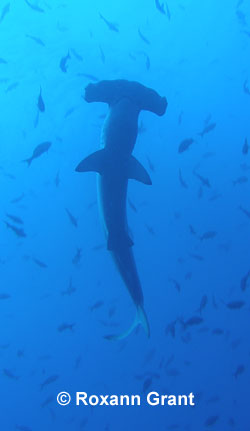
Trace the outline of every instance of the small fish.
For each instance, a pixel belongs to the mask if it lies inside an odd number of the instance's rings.
[[[108,317],[111,318],[115,315],[116,311],[116,307],[114,306],[110,307],[110,308],[108,312]]]
[[[17,357],[20,358],[24,357],[24,350],[19,349],[17,352]]]
[[[219,417],[220,416],[211,416],[209,417],[208,417],[204,423],[204,426],[208,427],[212,426],[218,421]]]
[[[8,344],[1,344],[0,347],[0,349],[4,350],[8,349],[10,345]]]
[[[170,364],[173,363],[174,359],[175,359],[175,355],[173,354],[171,355],[170,355],[166,361],[165,366],[165,370],[168,366],[169,367]]]
[[[207,152],[203,154],[203,158],[207,159],[215,156],[216,153],[210,151],[208,152]]]
[[[205,135],[209,133],[215,129],[216,127],[216,123],[211,123],[206,126],[204,128],[199,134],[199,137],[200,135],[203,139],[204,135]]]
[[[42,96],[42,90],[40,86],[40,93],[39,93],[37,105],[39,113],[40,112],[45,112],[45,106]]]
[[[192,235],[195,236],[197,235],[197,233],[193,226],[190,224],[189,226],[189,230]]]
[[[193,174],[201,181],[202,185],[203,185],[209,188],[211,187],[211,185],[208,179],[202,176],[195,171],[193,171]]]
[[[63,73],[66,73],[68,68],[67,64],[69,59],[71,59],[70,53],[68,50],[68,54],[65,56],[61,58],[59,66]]]
[[[250,166],[246,163],[242,163],[241,165],[240,163],[240,168],[244,171],[246,172],[250,170]]]
[[[178,149],[178,153],[182,153],[186,151],[194,142],[194,139],[190,138],[188,138],[181,141],[181,143],[179,145]]]
[[[224,330],[220,328],[216,328],[212,330],[212,334],[215,335],[220,335],[224,334]]]
[[[215,231],[206,231],[206,232],[201,235],[203,236],[200,236],[200,239],[201,241],[215,238],[217,236],[217,232]]]
[[[150,45],[150,41],[143,35],[139,27],[138,29],[138,33],[141,39],[148,45]]]
[[[65,210],[67,213],[71,223],[72,223],[73,226],[77,228],[78,227],[78,223],[77,220],[67,208],[65,208]]]
[[[51,384],[58,380],[59,376],[60,375],[52,375],[50,376],[43,381],[40,385],[40,389],[43,390],[43,388],[50,384]]]
[[[16,425],[15,428],[20,431],[32,431],[32,429],[30,427],[22,425]]]
[[[173,283],[175,288],[176,288],[176,289],[180,294],[181,288],[181,287],[179,283],[174,279],[173,278],[169,278],[169,281]]]
[[[38,6],[31,3],[27,0],[25,0],[26,4],[33,10],[37,12],[44,13],[44,10]]]
[[[233,184],[234,186],[237,185],[241,185],[246,183],[247,181],[248,183],[248,178],[245,176],[241,176],[239,177],[235,180],[233,180]]]
[[[19,376],[13,374],[12,371],[11,371],[8,369],[3,369],[3,372],[5,376],[12,380],[18,380],[19,378]]]
[[[218,193],[214,194],[212,194],[214,195],[210,197],[209,200],[210,201],[212,202],[220,198],[221,196],[222,198],[222,194]]]
[[[238,9],[236,12],[237,17],[241,25],[245,27],[246,26],[247,26],[246,16],[245,15],[242,11]]]
[[[67,289],[61,292],[62,297],[63,296],[66,295],[70,295],[69,296],[76,292],[76,288],[73,287],[72,282],[72,278],[70,278],[70,280],[69,285]]]
[[[23,220],[19,217],[11,214],[6,213],[6,216],[14,222],[18,224],[23,224]]]
[[[137,209],[133,203],[130,199],[128,199],[128,203],[131,209],[136,213],[137,213]]]
[[[149,56],[146,54],[145,53],[146,61],[146,69],[149,70],[150,69],[150,65],[151,65]]]
[[[190,326],[194,326],[199,325],[202,323],[203,323],[204,319],[202,317],[198,316],[192,316],[192,317],[187,320],[188,321],[182,322],[182,321],[180,322],[184,325],[184,329],[185,329]]]
[[[248,81],[247,78],[244,82],[243,86],[243,90],[245,94],[250,95],[250,90],[248,86]]]
[[[159,0],[155,0],[155,4],[157,9],[163,14],[167,14],[165,12],[164,6],[164,3],[160,4]]]
[[[192,272],[188,271],[185,275],[185,280],[191,280],[192,276]]]
[[[90,310],[91,312],[103,306],[104,305],[104,301],[100,300],[96,301],[90,308]]]
[[[78,265],[80,262],[82,255],[82,250],[81,248],[77,248],[76,253],[72,260],[72,262],[74,265]]]
[[[71,48],[70,50],[71,52],[78,61],[82,62],[83,60],[83,58],[75,49]]]
[[[250,39],[250,31],[249,31],[243,30],[245,31],[241,31],[248,36]]]
[[[15,82],[11,84],[7,87],[7,88],[5,92],[5,93],[9,93],[11,91],[15,89],[19,86],[19,82]]]
[[[6,221],[4,221],[4,222],[8,228],[12,230],[16,235],[16,236],[21,237],[26,237],[26,234],[22,228],[19,228],[11,224]]]
[[[27,159],[23,160],[23,162],[25,162],[30,166],[33,160],[40,157],[43,154],[48,151],[52,144],[52,143],[47,141],[40,144],[35,148],[31,157]]]
[[[73,330],[74,325],[75,327],[75,323],[70,324],[66,323],[62,323],[62,324],[58,326],[57,330],[59,331],[57,332],[62,332],[66,330],[74,331]]]
[[[24,197],[25,196],[23,192],[22,194],[15,198],[10,201],[12,203],[17,203],[21,201]]]
[[[44,400],[41,404],[42,409],[43,408],[47,406],[53,402],[54,400],[54,396],[50,396]]]
[[[0,19],[0,24],[8,13],[9,13],[10,9],[10,3],[7,3],[2,9]]]
[[[143,389],[142,389],[144,393],[147,391],[152,384],[152,377],[151,379],[150,377],[146,379],[143,384]]]
[[[45,43],[39,38],[28,34],[26,34],[26,37],[32,40],[38,44],[39,45],[43,47],[45,47]]]
[[[0,64],[7,64],[7,61],[5,59],[1,58],[0,59]]]
[[[175,339],[175,332],[176,320],[174,321],[169,323],[166,328],[165,331],[165,335],[168,335],[170,333],[173,339],[174,337]]]
[[[99,44],[99,48],[101,56],[102,63],[105,64],[106,59],[105,56],[104,52],[101,46]]]
[[[12,298],[11,297],[11,295],[6,293],[0,293],[0,300],[4,300]]]
[[[76,109],[76,107],[71,107],[73,108],[69,108],[66,112],[64,116],[64,118],[68,118]]]
[[[187,183],[184,181],[181,170],[179,167],[179,179],[180,183],[183,188],[187,189],[188,187]]]
[[[155,172],[155,169],[153,164],[148,156],[147,155],[147,159],[149,167],[152,172]]]
[[[90,80],[96,82],[100,81],[98,80],[100,79],[95,76],[91,74],[83,73],[78,73],[77,76],[81,76],[85,77]]]
[[[204,259],[204,257],[200,255],[191,253],[189,253],[189,256],[196,260],[201,261],[205,260]]]
[[[226,304],[227,308],[229,308],[231,310],[241,309],[245,304],[245,301],[239,300],[234,300],[236,301],[232,301]]]
[[[48,265],[40,260],[36,258],[33,258],[33,260],[39,267],[44,269],[48,267]]]
[[[250,217],[250,211],[246,209],[241,206],[239,206],[239,208],[249,219]]]
[[[150,234],[153,236],[155,236],[155,232],[153,228],[150,226],[146,224],[145,225],[145,226]]]
[[[176,377],[180,375],[180,371],[176,368],[171,368],[173,369],[167,369],[166,372],[167,376]]]
[[[75,363],[75,364],[74,368],[77,369],[78,369],[82,361],[82,357],[80,355],[76,358]]]
[[[113,23],[112,23],[105,18],[100,12],[99,14],[100,18],[104,21],[110,30],[115,32],[119,32],[119,29],[117,25]]]
[[[250,146],[249,146],[247,138],[246,137],[242,148],[242,153],[245,155],[249,154],[248,153],[249,148]]]
[[[0,78],[0,84],[5,83],[6,83],[10,80],[7,78]]]
[[[234,377],[237,378],[238,378],[238,376],[242,374],[245,370],[245,366],[241,364],[241,365],[238,366],[236,370],[233,374]]]
[[[200,314],[201,314],[203,310],[204,310],[207,305],[208,301],[208,299],[207,295],[203,295],[202,299],[201,300],[199,310]]]
[[[248,286],[248,280],[250,276],[250,269],[242,278],[240,284],[241,290],[244,291],[245,291]]]
[[[183,115],[183,111],[181,111],[178,117],[178,124],[179,126],[182,122]]]

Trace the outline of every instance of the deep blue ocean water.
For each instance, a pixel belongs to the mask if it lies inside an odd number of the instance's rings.
[[[181,0],[158,3],[153,0],[104,1],[70,0],[0,0],[0,174],[1,194],[0,217],[0,430],[41,431],[134,430],[246,431],[250,429],[249,355],[250,219],[249,185],[250,151],[249,109],[250,105],[250,8],[248,0]],[[84,89],[89,83],[104,80],[123,79],[137,81],[155,90],[169,101],[166,113],[162,118],[143,110],[139,119],[140,128],[134,154],[150,173],[153,184],[149,187],[135,181],[129,181],[127,211],[135,258],[142,285],[151,332],[150,340],[141,328],[122,341],[107,341],[105,335],[125,330],[134,318],[135,308],[108,251],[98,212],[95,173],[76,173],[75,168],[82,159],[99,148],[101,129],[108,107],[101,103],[88,103],[83,99]],[[90,394],[140,394],[143,402],[140,407],[74,406],[76,391],[84,391]],[[165,394],[195,394],[195,406],[149,406],[144,401],[149,391]],[[23,160],[31,157],[35,148],[44,141],[52,144],[46,153],[33,160],[29,167]],[[72,404],[60,407],[55,398],[63,390],[72,395]],[[38,104],[40,90],[44,106]]]

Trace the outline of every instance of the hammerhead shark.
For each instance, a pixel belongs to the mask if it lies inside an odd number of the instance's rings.
[[[146,170],[132,154],[135,145],[138,132],[138,118],[141,110],[147,110],[161,116],[165,113],[167,106],[167,101],[165,97],[161,97],[153,90],[138,83],[125,80],[107,80],[96,83],[91,83],[85,89],[84,99],[89,103],[94,102],[103,102],[109,104],[109,111],[104,123],[101,138],[101,149],[93,153],[81,161],[76,168],[76,172],[84,172],[93,171],[98,173],[98,199],[100,213],[103,219],[104,228],[107,239],[107,248],[111,253],[114,261],[136,307],[136,317],[130,328],[120,335],[109,335],[104,338],[113,340],[124,339],[141,323],[149,338],[150,332],[148,320],[144,308],[143,294],[132,250],[133,242],[129,235],[128,230],[126,208],[128,179],[134,179],[148,185],[152,184],[150,177]]]

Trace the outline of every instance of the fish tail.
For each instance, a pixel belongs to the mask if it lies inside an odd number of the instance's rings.
[[[146,333],[148,338],[150,337],[150,329],[148,319],[144,310],[143,306],[139,305],[138,304],[136,315],[134,320],[132,324],[127,330],[120,334],[114,334],[105,336],[104,338],[108,340],[122,340],[126,338],[140,325],[142,325]]]
[[[22,160],[22,162],[26,162],[28,164],[28,168],[30,166],[33,159],[31,158],[26,159]]]

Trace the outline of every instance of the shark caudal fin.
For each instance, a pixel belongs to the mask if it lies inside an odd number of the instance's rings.
[[[148,320],[145,312],[142,306],[137,306],[137,309],[136,316],[131,326],[124,332],[120,334],[107,335],[107,336],[103,337],[108,340],[122,340],[126,338],[140,325],[142,325],[146,333],[148,338],[150,337],[150,329]]]

